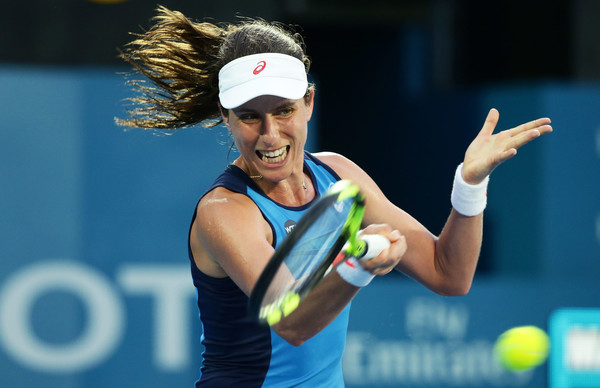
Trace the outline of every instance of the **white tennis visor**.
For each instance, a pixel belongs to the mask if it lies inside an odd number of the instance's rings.
[[[262,53],[241,57],[228,63],[219,71],[219,97],[222,107],[228,109],[235,108],[258,96],[271,95],[289,99],[299,99],[305,95],[308,87],[307,77],[304,65],[299,59],[285,54],[273,53]]]

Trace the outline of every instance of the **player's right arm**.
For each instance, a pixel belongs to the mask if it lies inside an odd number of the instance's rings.
[[[223,188],[216,188],[203,197],[197,207],[195,220],[192,226],[190,237],[190,243],[195,263],[199,270],[210,276],[219,278],[230,277],[246,295],[249,295],[261,272],[274,252],[272,245],[273,236],[270,227],[253,201],[246,196]]]
[[[191,230],[190,243],[195,263],[202,272],[210,276],[223,278],[229,276],[245,294],[249,296],[261,273],[274,252],[272,245],[272,230],[253,201],[244,195],[232,192],[223,188],[217,188],[206,195],[197,206],[196,217]],[[273,329],[290,344],[298,346],[319,332],[337,317],[359,290],[342,279],[335,272],[321,286],[316,288],[314,297],[310,298],[288,317],[281,320]]]

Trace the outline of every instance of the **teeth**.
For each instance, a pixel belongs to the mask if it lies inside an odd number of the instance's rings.
[[[280,155],[285,151],[285,147],[283,147],[279,149],[274,151],[267,151],[263,153],[265,155],[271,158],[276,157]]]
[[[267,163],[275,163],[283,161],[287,155],[287,147],[283,147],[279,149],[272,151],[259,151],[262,160]]]

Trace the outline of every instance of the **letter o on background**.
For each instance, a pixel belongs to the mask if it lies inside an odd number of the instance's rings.
[[[58,373],[69,373],[83,370],[93,367],[110,356],[120,342],[123,334],[125,314],[121,298],[108,280],[98,271],[73,261],[45,261],[28,266],[8,277],[0,292],[0,337],[7,353],[24,366],[32,369]],[[82,333],[77,339],[65,344],[50,344],[39,339],[34,332],[31,320],[33,307],[36,300],[45,294],[57,290],[69,292],[81,300],[87,312],[87,322]]]

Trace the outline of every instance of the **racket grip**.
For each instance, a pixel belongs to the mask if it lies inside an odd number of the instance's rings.
[[[356,258],[363,260],[367,260],[375,257],[379,255],[382,251],[390,246],[390,242],[387,237],[379,234],[367,234],[358,236],[358,238],[364,241],[366,245],[364,250],[362,254]]]

